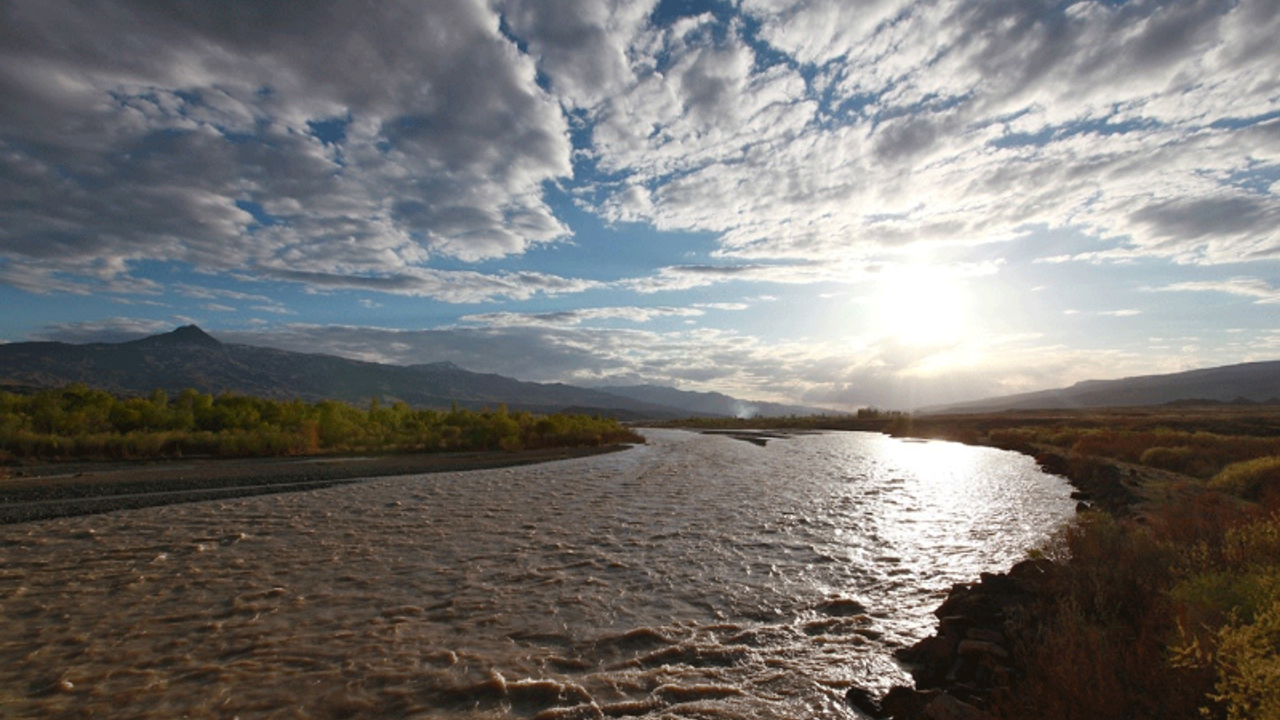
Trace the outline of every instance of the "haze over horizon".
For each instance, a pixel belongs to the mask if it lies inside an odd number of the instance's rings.
[[[784,0],[621,2],[491,0],[361,3],[10,0],[0,14],[0,340],[120,341],[195,323],[221,340],[401,364],[447,361],[524,380],[592,385],[649,383],[823,407],[917,407],[1119,377],[1280,358],[1280,3],[1268,0],[1147,2],[1016,2]]]

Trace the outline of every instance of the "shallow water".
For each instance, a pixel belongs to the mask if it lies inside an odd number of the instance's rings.
[[[620,453],[527,467],[385,479],[316,491],[177,505],[0,527],[0,716],[36,717],[525,718],[724,718],[857,717],[842,701],[849,684],[881,690],[908,678],[891,658],[892,649],[930,634],[933,609],[951,584],[1007,567],[1064,522],[1073,509],[1065,481],[1040,473],[1026,456],[947,443],[917,443],[858,433],[805,434],[759,446],[726,437],[648,430],[649,445]]]

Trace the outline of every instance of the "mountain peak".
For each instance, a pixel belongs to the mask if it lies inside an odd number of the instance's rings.
[[[207,347],[221,347],[222,343],[205,332],[195,324],[191,324],[177,328],[171,332],[146,338],[142,341],[151,344],[161,343],[169,344],[197,345]]]
[[[436,371],[439,372],[469,372],[451,361],[440,361],[436,362],[419,364],[411,366],[418,369]]]

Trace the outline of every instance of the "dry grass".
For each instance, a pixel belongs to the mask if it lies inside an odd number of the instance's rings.
[[[1280,600],[1280,515],[1266,515],[1259,507],[1206,491],[1195,498],[1180,498],[1140,521],[1087,512],[1066,531],[1055,553],[1068,559],[1060,569],[1053,601],[1016,632],[1027,675],[1000,698],[996,709],[1000,718],[1033,717],[1056,720],[1256,717],[1239,714],[1241,707],[1270,702],[1268,673],[1280,670],[1280,636],[1271,635],[1269,609]]]
[[[1060,472],[1079,478],[1119,461],[1156,469],[1141,476],[1161,478],[1161,493],[1148,485],[1141,514],[1120,519],[1093,512],[1082,515],[1048,553],[1063,559],[1054,598],[1017,628],[1018,650],[1026,671],[994,702],[997,717],[1059,720],[1203,718],[1280,720],[1280,409],[1181,408],[1109,412],[1054,412],[915,419],[915,432],[935,437],[961,437],[963,428],[980,428],[989,444],[1033,454],[1048,447],[1058,448]]]

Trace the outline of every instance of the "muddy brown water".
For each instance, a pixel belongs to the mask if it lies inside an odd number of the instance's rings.
[[[650,430],[648,445],[612,454],[525,467],[390,478],[308,492],[202,502],[0,526],[0,717],[259,718],[857,718],[842,699],[850,684],[880,690],[907,679],[891,651],[930,633],[933,609],[951,584],[1008,567],[1064,523],[1074,509],[1065,480],[1042,474],[1026,456],[954,444],[907,442],[862,432],[800,435],[759,445],[724,436]]]

